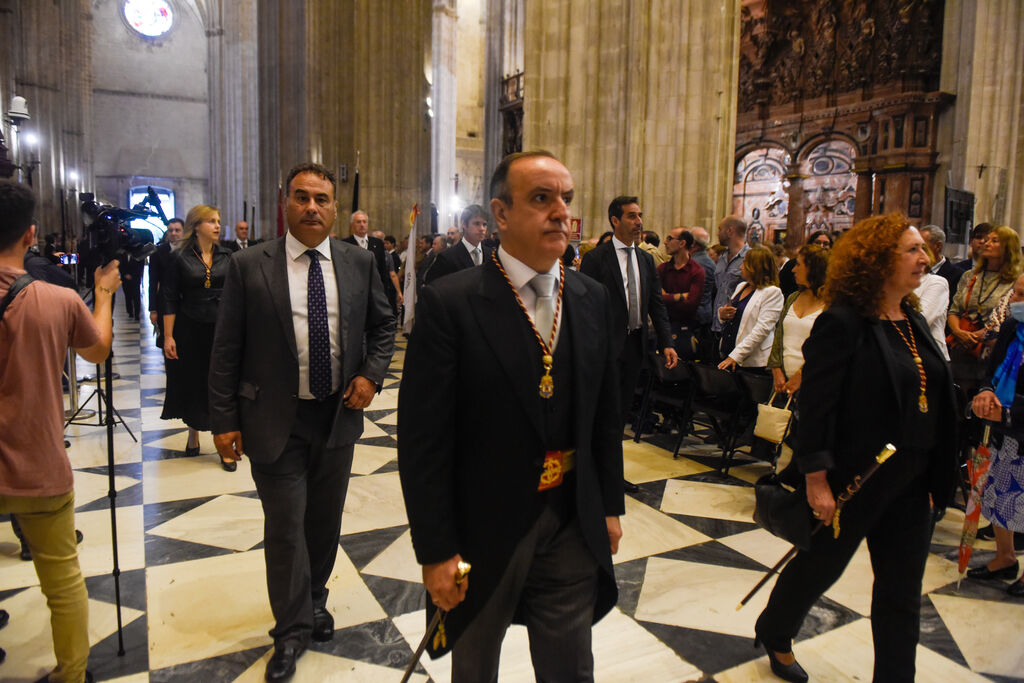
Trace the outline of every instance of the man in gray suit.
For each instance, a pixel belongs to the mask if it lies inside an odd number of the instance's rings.
[[[371,252],[328,237],[337,214],[334,177],[328,169],[308,162],[292,169],[287,178],[286,220],[290,229],[285,237],[237,252],[231,260],[220,307],[211,360],[210,383],[211,422],[218,451],[226,461],[249,455],[252,473],[265,515],[265,556],[269,597],[276,624],[270,632],[276,648],[266,668],[267,681],[290,678],[310,639],[326,641],[333,637],[333,619],[326,608],[328,581],[336,558],[343,509],[355,442],[363,431],[363,412],[380,387],[393,353],[395,321]]]

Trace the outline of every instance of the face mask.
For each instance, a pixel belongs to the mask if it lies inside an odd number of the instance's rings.
[[[1024,301],[1017,302],[1011,302],[1009,305],[1009,312],[1011,317],[1016,321],[1024,323]]]

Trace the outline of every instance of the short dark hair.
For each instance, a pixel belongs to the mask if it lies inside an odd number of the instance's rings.
[[[395,245],[397,244],[396,239],[393,235],[387,235],[383,238],[383,242],[387,243],[388,244]]]
[[[614,231],[605,231],[598,239],[598,244],[602,244],[607,241],[611,240],[614,235]]]
[[[166,222],[169,227],[170,223],[177,223],[181,225],[183,229],[184,228],[185,222],[182,218],[177,217],[173,217]]]
[[[683,230],[677,239],[683,242],[688,250],[693,246],[695,239],[692,233],[687,230]]]
[[[621,219],[623,212],[623,206],[630,204],[638,204],[638,197],[634,196],[620,195],[612,200],[608,208],[608,215],[609,223],[611,223],[613,217]]]
[[[545,157],[558,160],[552,153],[542,149],[538,149],[525,152],[520,152],[507,155],[499,163],[492,174],[489,187],[491,199],[500,199],[506,204],[512,204],[512,198],[509,192],[507,180],[510,167],[515,162],[522,159],[540,157]]]
[[[986,236],[994,230],[994,228],[990,223],[984,222],[976,225],[972,230],[970,234],[970,239],[977,239]]]
[[[488,220],[488,213],[482,206],[475,204],[471,204],[462,211],[460,218],[460,225],[468,225],[470,221],[476,218],[483,218],[485,222]]]
[[[286,196],[290,194],[290,185],[293,179],[298,175],[304,173],[312,173],[330,182],[332,186],[332,192],[336,197],[337,185],[334,174],[327,168],[323,165],[311,162],[304,162],[293,167],[288,173],[285,185],[285,192]]]
[[[817,238],[823,235],[828,238],[830,246],[834,245],[834,240],[832,236],[828,231],[824,230],[818,230],[811,233],[808,237],[806,243],[808,245],[816,243]]]
[[[21,239],[34,223],[33,214],[35,210],[36,202],[34,193],[27,187],[9,180],[2,180],[0,184],[0,251],[5,251]]]
[[[656,247],[660,246],[660,238],[658,234],[651,230],[643,231],[643,238],[644,242],[653,246]]]

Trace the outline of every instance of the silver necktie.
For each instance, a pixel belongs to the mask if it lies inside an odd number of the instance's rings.
[[[550,343],[554,322],[554,309],[555,303],[553,293],[554,286],[556,282],[556,276],[549,273],[537,275],[529,281],[529,285],[537,295],[535,311],[534,316],[537,330],[545,343]]]
[[[482,258],[481,251],[479,245],[472,250],[472,258],[474,265],[479,266],[482,262]]]
[[[625,247],[627,263],[627,283],[628,305],[628,328],[630,332],[641,327],[640,313],[639,294],[638,290],[637,275],[633,263],[633,246]]]

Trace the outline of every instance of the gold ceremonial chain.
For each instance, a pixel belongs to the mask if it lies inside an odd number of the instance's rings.
[[[909,339],[892,319],[886,316],[886,319],[890,322],[911,352],[913,359],[918,371],[920,379],[920,393],[918,403],[918,408],[921,413],[928,413],[928,408],[926,393],[926,374],[923,365],[922,359],[918,352],[916,341],[909,319],[907,319],[909,335]]]
[[[492,252],[492,258],[512,290],[518,304],[528,321],[542,350],[542,362],[545,370],[539,385],[539,395],[547,400],[553,396],[554,386],[551,371],[553,364],[553,355],[551,349],[555,340],[564,288],[564,263],[559,259],[559,280],[558,297],[555,308],[549,342],[545,342],[537,328],[518,292],[501,263],[496,250]]]
[[[211,267],[207,265],[200,252],[196,249],[194,244],[193,246],[193,250],[200,262],[204,267],[206,272],[205,277],[204,288],[211,288]],[[211,252],[211,263],[212,261],[213,255]]]

